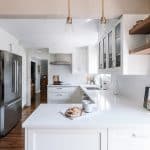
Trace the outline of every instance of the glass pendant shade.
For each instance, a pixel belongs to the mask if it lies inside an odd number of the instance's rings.
[[[69,33],[73,32],[73,25],[69,23],[66,23],[65,27],[65,31]]]
[[[101,24],[106,24],[107,22],[106,17],[102,16],[100,20]]]

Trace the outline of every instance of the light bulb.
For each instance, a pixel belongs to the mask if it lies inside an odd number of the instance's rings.
[[[65,29],[65,31],[69,33],[73,32],[72,18],[73,17],[67,17]]]
[[[72,24],[66,24],[65,27],[65,31],[69,33],[73,32],[73,28]]]
[[[107,22],[106,18],[103,16],[102,16],[100,20],[101,22],[101,24],[106,24]]]

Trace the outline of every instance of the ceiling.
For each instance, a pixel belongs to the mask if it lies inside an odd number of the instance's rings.
[[[97,33],[98,27],[97,29],[98,24],[96,19],[101,18],[101,5],[100,0],[71,0],[71,15],[73,18],[73,30],[72,34],[65,32],[65,19],[67,15],[67,0],[10,0],[0,0],[0,18],[5,18],[0,20],[0,26],[15,36],[19,39],[21,44],[26,48],[32,48],[37,49],[48,48],[52,51],[60,50],[65,49],[70,49],[74,47],[80,47],[90,45],[96,43],[98,37]],[[150,0],[106,0],[104,5],[105,9],[105,15],[107,19],[116,18],[124,14],[146,14],[146,13],[150,14]],[[87,19],[92,19],[94,20],[87,21]]]
[[[23,46],[27,49],[37,49],[48,48],[51,50],[49,51],[68,50],[77,47],[81,47],[94,44],[97,42],[98,38],[98,21],[96,20],[75,19],[73,21],[73,27],[72,32],[70,32],[66,31],[66,20],[64,19],[0,19],[0,27],[4,29],[8,32],[15,36]]]
[[[20,18],[24,17],[28,18],[29,17],[47,17],[52,18],[50,17],[59,18],[63,18],[67,16],[67,0],[0,0],[0,16],[6,17],[20,17]],[[105,16],[110,19],[111,18],[115,18],[123,14],[131,14],[131,13],[135,14],[150,13],[150,0],[105,0]],[[71,15],[76,18],[85,18],[83,19],[91,18],[96,19],[100,17],[101,1],[102,0],[71,0]]]

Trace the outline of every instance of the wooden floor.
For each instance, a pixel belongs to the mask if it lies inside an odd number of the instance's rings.
[[[0,150],[24,150],[24,129],[22,129],[22,123],[35,109],[40,103],[40,95],[36,95],[36,97],[34,101],[33,102],[31,107],[27,107],[23,109],[22,114],[22,118],[21,120],[14,129],[11,130],[11,131],[6,137],[0,138]]]

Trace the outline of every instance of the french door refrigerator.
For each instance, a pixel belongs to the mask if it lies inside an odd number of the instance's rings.
[[[22,108],[22,57],[5,51],[1,51],[0,49],[0,137],[4,136],[19,122],[21,118]]]

